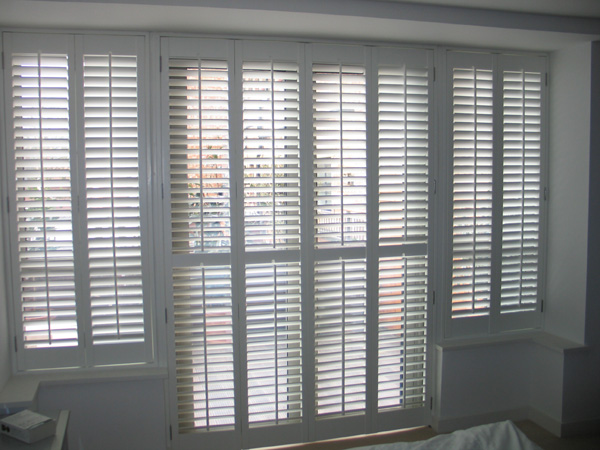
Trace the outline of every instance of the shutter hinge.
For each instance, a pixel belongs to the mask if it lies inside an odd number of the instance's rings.
[[[7,196],[7,214],[10,214],[10,198],[11,197]]]
[[[432,304],[435,305],[436,301],[436,292],[434,289],[432,292]]]
[[[433,408],[433,398],[431,395],[430,400],[430,410],[434,409]]]
[[[544,201],[547,201],[548,197],[548,189],[546,186],[544,189],[543,195]]]
[[[14,346],[15,352],[18,352],[17,337],[18,336],[14,336]]]
[[[541,311],[539,312],[543,313],[544,311],[544,301],[542,298],[541,303]]]
[[[166,307],[165,310],[165,323],[168,324],[168,311]]]
[[[164,184],[165,183],[161,184],[161,199],[164,200]]]
[[[545,86],[548,86],[548,78],[549,76],[547,71],[545,74]]]
[[[437,193],[437,181],[435,178],[433,181],[433,194],[436,195]]]
[[[433,80],[435,83],[436,79],[436,67],[433,67]]]
[[[1,65],[2,63],[2,70],[5,70],[5,54],[3,51],[1,55],[2,60]]]
[[[169,425],[169,439],[172,441],[173,440],[173,436],[172,427],[173,426]]]
[[[162,73],[162,56],[163,55],[159,56],[159,72]]]

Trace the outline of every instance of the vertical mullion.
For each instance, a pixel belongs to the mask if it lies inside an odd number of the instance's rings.
[[[475,313],[476,291],[477,274],[476,270],[477,262],[477,236],[478,232],[477,225],[477,203],[477,189],[478,179],[477,175],[478,159],[478,125],[477,121],[478,117],[478,112],[477,103],[478,97],[477,74],[477,68],[473,67],[473,90],[474,94],[473,101],[473,110],[474,118],[473,125],[474,143],[473,186],[473,233],[472,242],[473,248],[472,275],[471,298],[471,313]]]
[[[343,73],[344,69],[341,63],[339,65],[339,82],[338,86],[339,92],[339,110],[340,144],[340,186],[340,237],[342,247],[345,243],[344,212],[344,142],[343,113],[343,106],[344,102],[343,98]]]

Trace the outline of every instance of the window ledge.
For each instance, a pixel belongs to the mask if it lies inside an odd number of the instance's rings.
[[[160,379],[166,379],[168,375],[167,369],[163,367],[128,366],[130,367],[107,368],[83,370],[70,370],[47,372],[46,371],[19,373],[12,376],[0,392],[0,413],[8,414],[15,411],[32,406],[36,407],[37,394],[40,387],[119,381],[126,381]]]
[[[438,344],[436,349],[444,351],[463,350],[467,349],[493,345],[500,345],[512,343],[533,343],[545,347],[550,350],[563,354],[579,352],[585,352],[590,349],[587,345],[568,340],[539,330],[535,330],[525,332],[473,337],[457,339],[450,339]]]

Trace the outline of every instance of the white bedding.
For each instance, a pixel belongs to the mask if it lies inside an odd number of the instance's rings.
[[[506,421],[492,424],[479,426],[454,432],[450,434],[440,435],[424,441],[412,442],[406,442],[359,447],[351,450],[437,450],[441,449],[446,450],[543,450],[532,442],[510,421]]]

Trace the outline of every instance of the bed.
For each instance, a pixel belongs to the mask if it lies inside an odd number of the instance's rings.
[[[403,442],[358,447],[351,450],[445,450],[543,450],[538,446],[530,441],[525,434],[521,431],[510,421],[502,422],[479,426],[442,435],[424,441],[412,442]]]

